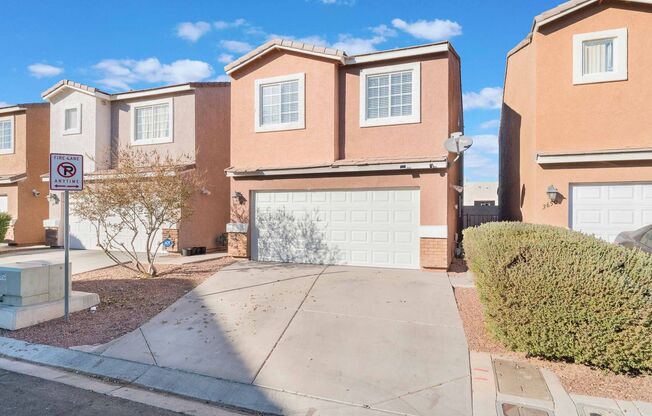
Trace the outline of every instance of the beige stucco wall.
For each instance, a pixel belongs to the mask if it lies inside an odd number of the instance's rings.
[[[134,104],[169,99],[173,99],[173,141],[169,143],[149,145],[137,145],[139,149],[146,151],[155,149],[159,152],[167,153],[173,156],[187,155],[193,160],[196,146],[195,139],[195,96],[192,90],[179,93],[112,102],[111,107],[111,143],[112,153],[122,148],[132,146],[132,114]],[[117,162],[113,159],[112,163]]]
[[[59,93],[51,99],[50,114],[50,141],[51,151],[55,153],[67,153],[80,154],[84,156],[84,172],[92,172],[96,170],[96,163],[99,170],[108,163],[108,144],[109,132],[98,135],[98,106],[108,107],[109,104],[91,95],[77,91],[67,89]],[[64,113],[65,109],[81,103],[81,134],[64,134]]]
[[[268,167],[331,163],[336,159],[337,149],[337,131],[338,127],[336,115],[337,99],[337,67],[333,60],[327,60],[291,53],[270,52],[265,56],[233,74],[231,106],[233,110],[231,114],[231,126],[233,139],[231,145],[231,163],[236,166],[261,166]],[[255,131],[255,80],[292,74],[305,73],[305,129],[257,133]]]
[[[501,132],[501,203],[505,203],[507,218],[569,227],[569,183],[596,183],[652,180],[652,163],[582,164],[548,167],[544,168],[535,163],[535,153],[652,147],[652,135],[646,125],[652,100],[652,58],[648,52],[652,46],[652,6],[637,5],[608,1],[601,5],[591,6],[548,25],[535,35],[532,43],[509,58],[508,62]],[[628,28],[628,80],[595,84],[572,85],[572,35],[624,27]],[[555,185],[564,198],[560,204],[549,206],[546,190],[549,185]]]

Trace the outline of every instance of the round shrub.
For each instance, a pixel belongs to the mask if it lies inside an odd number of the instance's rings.
[[[544,358],[571,361],[623,373],[652,373],[652,255],[636,250],[630,250],[580,233],[557,227],[519,223],[489,223],[464,230],[464,247],[469,267],[476,275],[476,286],[483,304],[487,328],[495,337],[509,348]]]
[[[10,214],[4,212],[0,212],[0,242],[4,241],[6,237],[6,234],[10,225],[12,219]]]

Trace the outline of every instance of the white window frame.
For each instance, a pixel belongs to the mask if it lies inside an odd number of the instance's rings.
[[[63,135],[68,135],[81,134],[82,122],[82,107],[81,103],[74,105],[69,105],[65,107],[64,106],[62,118]],[[66,130],[65,126],[66,120],[66,110],[77,109],[77,115],[78,119],[76,128],[68,129]]]
[[[360,127],[369,127],[406,124],[421,123],[421,62],[403,64],[362,69],[360,72],[359,102],[360,120]],[[406,116],[391,116],[380,118],[367,119],[367,78],[370,76],[398,72],[408,71],[412,70],[412,115]]]
[[[4,200],[6,204],[6,211],[4,211],[0,209],[0,212],[9,212],[9,196],[6,194],[0,194],[0,200]],[[1,208],[1,203],[0,206]]]
[[[167,98],[165,99],[160,99],[134,103],[130,105],[131,129],[131,146],[138,146],[171,143],[174,141],[174,113],[173,98]],[[167,103],[169,107],[168,117],[169,127],[169,133],[167,137],[152,139],[140,140],[136,140],[136,109],[156,105],[164,104]]]
[[[254,128],[255,132],[266,132],[305,129],[305,73],[294,74],[255,80],[255,115]],[[262,117],[261,108],[262,103],[261,96],[261,91],[263,86],[288,81],[298,81],[298,122],[270,124],[263,125],[261,118]]]
[[[0,121],[10,121],[11,127],[11,131],[10,148],[8,149],[0,149],[0,155],[7,154],[14,154],[15,152],[15,117],[13,116],[8,116],[6,117],[0,117]]]
[[[628,32],[627,28],[619,28],[610,30],[573,35],[573,84],[575,85],[619,81],[628,80]],[[611,72],[588,74],[583,74],[583,43],[589,41],[600,40],[603,39],[613,39],[613,71]]]

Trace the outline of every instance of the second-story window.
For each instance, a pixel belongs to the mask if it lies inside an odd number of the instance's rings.
[[[64,108],[64,121],[63,119],[64,129],[63,134],[66,135],[77,134],[81,134],[81,103],[76,105]]]
[[[303,73],[286,76],[256,80],[255,85],[256,90],[255,97],[256,114],[255,131],[259,132],[285,130],[298,129],[304,128],[305,124],[304,117],[304,105],[305,77]]]
[[[132,115],[132,145],[144,145],[151,144],[168,143],[173,141],[172,133],[173,125],[172,99],[165,99],[148,102],[133,104]]]
[[[0,119],[0,154],[9,154],[14,153],[14,136],[13,117],[5,117]]]
[[[415,123],[420,122],[420,63],[408,64],[364,69],[360,71],[360,127],[368,127],[384,125]]]
[[[582,34],[573,36],[573,84],[585,84],[625,80],[627,79],[627,28]]]

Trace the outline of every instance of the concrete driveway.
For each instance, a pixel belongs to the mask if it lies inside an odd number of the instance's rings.
[[[470,375],[467,345],[451,287],[445,273],[331,266],[274,264],[239,262],[221,271],[137,330],[94,351],[103,355],[183,370],[224,379],[333,401],[357,408],[364,407],[383,412],[415,415],[471,415]]]

